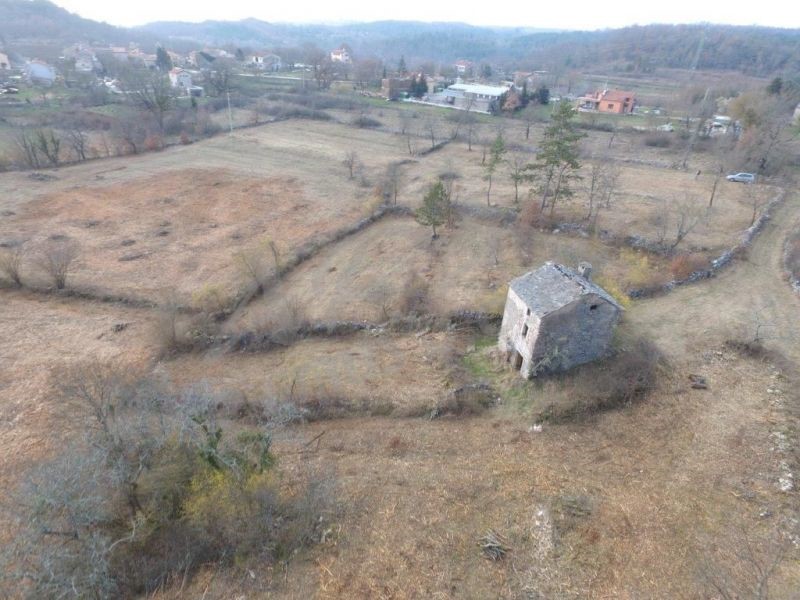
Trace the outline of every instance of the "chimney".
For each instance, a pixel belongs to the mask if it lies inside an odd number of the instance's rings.
[[[577,270],[579,275],[585,279],[591,282],[592,266],[589,262],[583,261],[578,264]]]

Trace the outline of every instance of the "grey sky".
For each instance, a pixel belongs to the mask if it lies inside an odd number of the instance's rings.
[[[800,28],[800,4],[794,0],[764,0],[751,4],[717,0],[680,0],[618,3],[581,0],[556,0],[511,2],[501,5],[483,2],[443,0],[403,0],[399,2],[368,2],[356,0],[300,0],[293,2],[254,2],[243,0],[226,0],[222,2],[143,0],[124,2],[101,0],[55,0],[57,4],[84,17],[124,26],[131,26],[159,20],[203,21],[208,19],[221,20],[237,20],[249,17],[276,22],[328,22],[385,20],[456,21],[479,25],[500,25],[566,29],[591,29],[612,28],[635,24],[708,22],[741,25],[759,25]]]

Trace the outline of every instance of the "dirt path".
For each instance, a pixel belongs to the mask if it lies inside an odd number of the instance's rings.
[[[713,279],[681,287],[662,297],[638,302],[628,311],[628,321],[631,326],[652,336],[670,356],[677,359],[690,354],[697,347],[708,347],[704,340],[721,341],[725,339],[753,340],[758,327],[767,347],[779,352],[796,364],[800,364],[800,297],[792,291],[783,274],[782,259],[785,240],[800,213],[800,194],[790,193],[753,244],[746,258],[737,262]]]

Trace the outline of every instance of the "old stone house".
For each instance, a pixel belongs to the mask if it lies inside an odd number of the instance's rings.
[[[591,281],[591,265],[582,262],[576,271],[549,261],[539,268],[511,281],[508,292],[498,343],[500,351],[504,353],[507,361],[526,378],[549,372],[561,371],[602,357],[608,349],[622,308],[606,291]]]

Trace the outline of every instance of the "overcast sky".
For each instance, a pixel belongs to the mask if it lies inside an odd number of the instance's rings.
[[[244,0],[228,0],[213,2],[174,0],[170,1],[158,0],[113,1],[103,0],[54,0],[57,4],[84,17],[123,26],[132,26],[160,20],[200,21],[207,20],[237,20],[249,17],[275,22],[327,22],[391,20],[454,21],[480,25],[497,25],[565,29],[591,29],[614,28],[634,24],[707,22],[741,25],[759,25],[800,28],[800,4],[795,0],[763,0],[753,3],[734,3],[729,0],[642,0],[630,2],[603,2],[580,0],[511,1],[500,5],[478,0],[402,0],[398,1],[332,0],[305,0],[269,2],[255,2]]]

